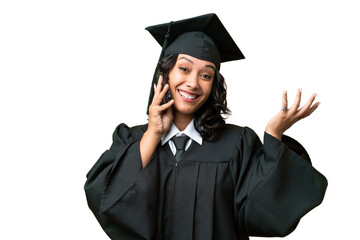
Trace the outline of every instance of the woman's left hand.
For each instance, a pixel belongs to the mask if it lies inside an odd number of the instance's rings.
[[[303,107],[299,108],[300,104],[301,96],[302,91],[299,88],[294,104],[288,109],[287,93],[285,90],[283,93],[282,107],[281,111],[270,120],[267,125],[265,131],[269,134],[281,140],[283,133],[293,125],[293,124],[302,119],[309,116],[319,106],[320,102],[313,103],[317,94],[313,94],[307,102]]]

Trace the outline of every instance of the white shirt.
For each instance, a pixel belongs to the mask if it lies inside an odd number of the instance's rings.
[[[171,150],[174,155],[176,154],[176,148],[174,143],[171,137],[178,136],[186,135],[190,138],[187,143],[185,147],[185,151],[188,149],[192,142],[193,141],[197,142],[198,144],[202,145],[202,140],[203,140],[201,136],[196,130],[194,124],[194,118],[183,131],[181,131],[176,127],[174,123],[171,124],[171,126],[168,131],[161,139],[161,144],[163,145],[169,142],[169,145]]]

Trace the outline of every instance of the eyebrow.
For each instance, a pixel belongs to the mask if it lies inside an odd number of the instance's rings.
[[[215,71],[215,67],[211,65],[208,65],[204,66],[212,69]]]
[[[183,56],[184,57],[179,58],[179,60],[183,59],[193,64],[193,61]],[[205,67],[213,69],[215,72],[215,67],[212,65],[208,65],[210,64],[206,65],[205,66]]]

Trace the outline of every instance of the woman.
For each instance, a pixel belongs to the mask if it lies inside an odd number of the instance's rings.
[[[263,144],[251,129],[226,124],[222,116],[229,113],[226,102],[226,89],[224,79],[219,72],[221,62],[245,58],[214,13],[193,18],[147,28],[163,47],[158,69],[161,74],[157,83],[152,86],[148,108],[149,120],[148,124],[130,128],[123,124],[119,125],[113,135],[113,145],[100,158],[88,174],[85,188],[89,206],[105,231],[113,239],[194,239],[246,239],[250,236],[285,236],[294,230],[302,216],[322,202],[327,184],[326,178],[312,167],[310,159],[305,150],[298,142],[282,134],[298,120],[308,116],[317,108],[318,103],[313,104],[315,94],[299,109],[301,94],[299,89],[294,105],[288,109],[286,92],[283,93],[282,109],[267,125]],[[172,99],[168,101],[169,93]]]

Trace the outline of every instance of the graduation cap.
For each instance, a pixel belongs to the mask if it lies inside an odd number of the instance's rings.
[[[152,26],[146,28],[150,33],[162,47],[160,58],[161,59],[171,54],[186,54],[199,59],[211,62],[215,65],[217,69],[220,69],[220,63],[235,60],[244,59],[244,56],[236,44],[219,19],[216,14],[212,13],[191,18]],[[151,88],[148,107],[151,104],[153,96],[153,86],[157,81],[157,68],[156,68]]]

